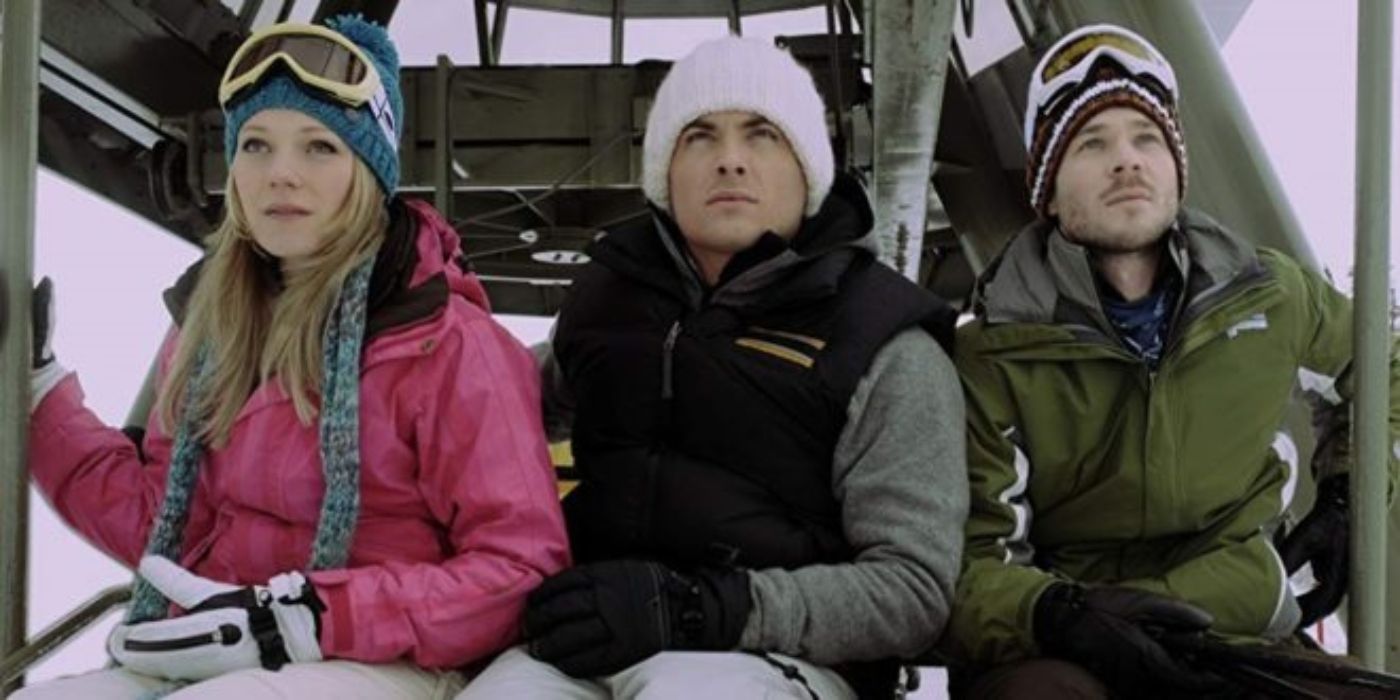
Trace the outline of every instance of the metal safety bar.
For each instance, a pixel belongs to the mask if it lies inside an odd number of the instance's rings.
[[[111,610],[125,604],[131,597],[130,586],[120,585],[108,587],[67,615],[40,632],[33,640],[11,653],[4,656],[0,663],[0,686],[4,686],[18,678],[30,668],[77,636]]]
[[[0,500],[0,607],[0,657],[22,646],[26,629],[28,504],[27,440],[30,394],[31,334],[30,330],[38,108],[40,21],[38,0],[5,0],[0,18],[0,101],[5,113],[0,122]],[[0,695],[8,694],[7,679],[0,683]]]
[[[1356,138],[1355,273],[1353,339],[1356,394],[1353,400],[1355,461],[1350,485],[1352,510],[1351,545],[1352,576],[1348,612],[1348,651],[1372,670],[1384,669],[1386,642],[1387,507],[1389,450],[1389,360],[1392,331],[1389,313],[1388,270],[1389,252],[1393,5],[1389,2],[1360,2],[1358,20]]]

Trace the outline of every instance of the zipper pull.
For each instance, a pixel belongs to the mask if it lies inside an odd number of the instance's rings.
[[[673,395],[672,377],[673,373],[673,352],[678,337],[681,331],[681,324],[678,319],[670,327],[663,344],[662,371],[662,399],[669,401]]]
[[[224,623],[214,630],[212,634],[214,642],[224,646],[232,646],[241,641],[242,635],[241,629],[237,626],[229,623]]]

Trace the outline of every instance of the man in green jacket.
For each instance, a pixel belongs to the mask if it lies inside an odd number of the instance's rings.
[[[968,397],[971,518],[947,642],[954,659],[954,691],[975,697],[1093,697],[1211,691],[1220,680],[1174,659],[1161,640],[1169,634],[1206,631],[1234,639],[1280,641],[1333,607],[1345,580],[1346,464],[1338,459],[1319,478],[1319,503],[1279,553],[1272,540],[1298,480],[1297,449],[1284,429],[1285,413],[1296,384],[1345,409],[1351,388],[1351,304],[1325,281],[1278,252],[1254,248],[1202,214],[1181,207],[1187,173],[1174,72],[1154,46],[1125,29],[1099,24],[1074,31],[1051,48],[1033,72],[1025,123],[1030,195],[1041,220],[1016,236],[978,283],[974,321],[960,328],[955,357]],[[1310,561],[1324,591],[1295,600],[1285,571]],[[1397,433],[1400,362],[1392,358],[1391,428]],[[1344,446],[1344,429],[1327,438]]]

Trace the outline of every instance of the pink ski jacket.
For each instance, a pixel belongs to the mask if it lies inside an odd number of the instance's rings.
[[[401,272],[386,294],[372,288],[360,384],[360,510],[346,568],[307,574],[329,609],[322,615],[321,647],[326,657],[379,663],[402,659],[430,668],[449,668],[484,660],[516,641],[525,595],[545,577],[570,565],[568,546],[540,414],[538,377],[532,356],[491,317],[482,285],[452,262],[458,251],[458,235],[426,204],[410,203],[399,209]],[[206,451],[186,526],[181,564],[204,577],[235,584],[260,584],[276,574],[307,566],[324,491],[316,421],[300,424],[289,398],[272,382],[257,387],[240,411],[226,448]],[[163,497],[172,441],[152,415],[142,449],[85,408],[79,381],[71,375],[45,397],[31,418],[29,467],[39,488],[64,519],[97,547],[133,568],[141,555]],[[160,351],[162,377],[180,339],[174,330]]]

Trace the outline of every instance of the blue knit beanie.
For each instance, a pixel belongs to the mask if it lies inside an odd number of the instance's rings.
[[[238,134],[245,122],[255,114],[265,109],[289,109],[299,111],[315,119],[337,134],[366,164],[375,175],[387,196],[392,196],[397,187],[399,174],[398,142],[402,133],[403,103],[400,87],[398,54],[386,30],[355,13],[328,19],[326,26],[344,36],[360,48],[372,62],[383,87],[384,94],[377,94],[359,108],[351,108],[302,84],[287,70],[273,70],[262,82],[238,95],[225,109],[225,156],[230,164],[234,159]]]

